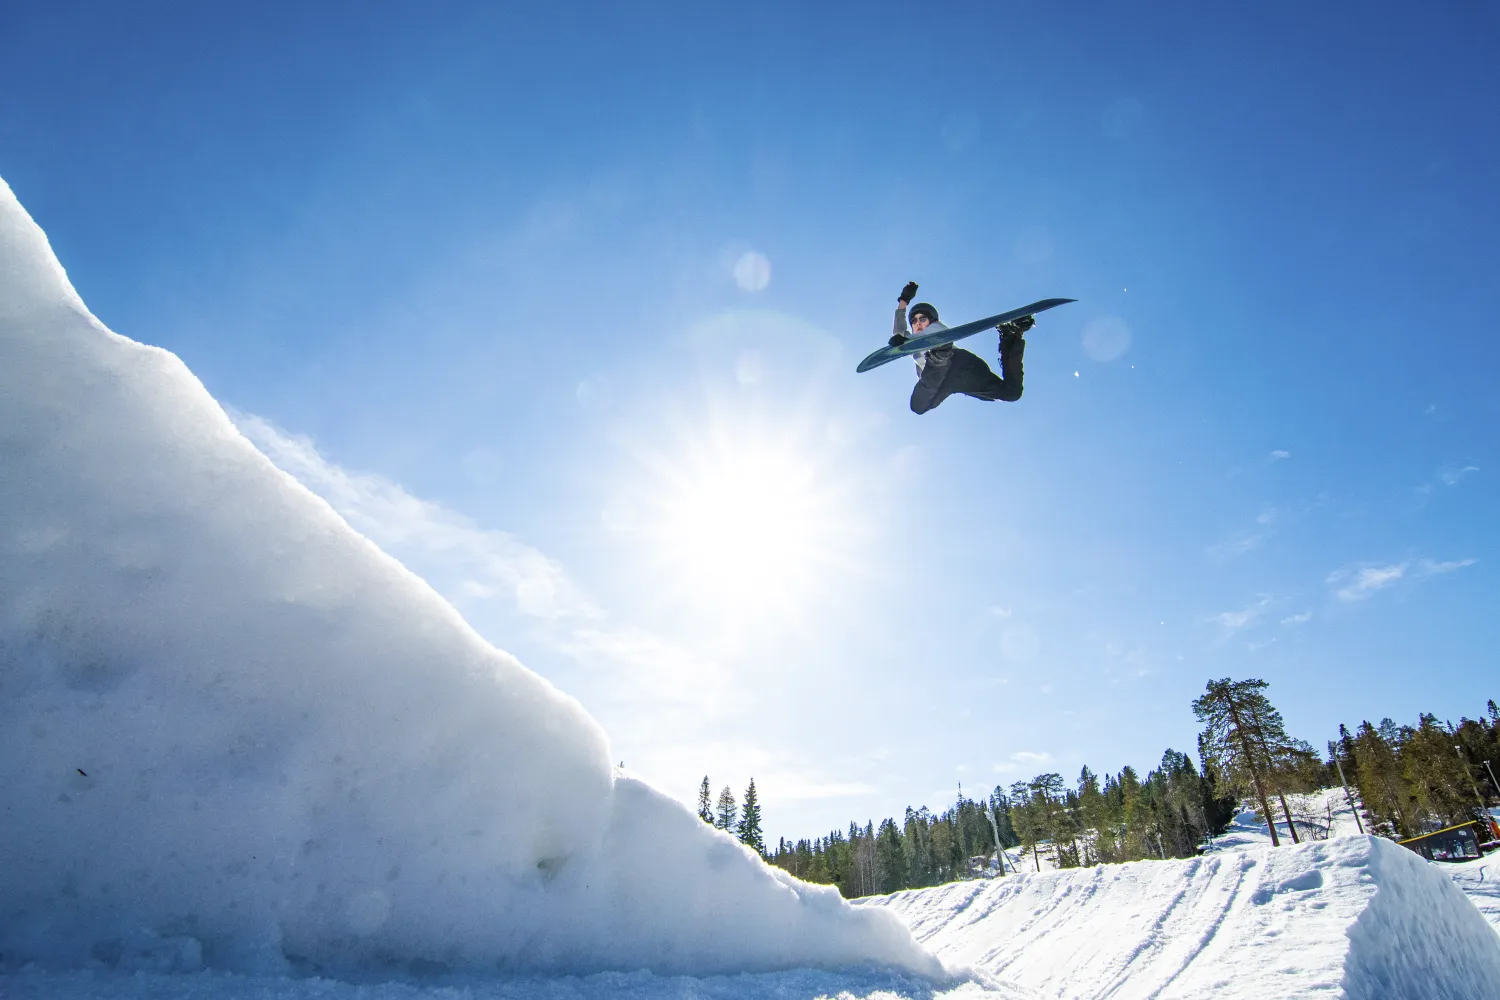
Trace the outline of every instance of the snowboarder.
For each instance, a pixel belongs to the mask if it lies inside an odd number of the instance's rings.
[[[915,355],[918,380],[911,395],[910,408],[919,415],[934,408],[950,395],[960,393],[985,401],[1001,400],[1011,402],[1020,399],[1023,389],[1024,333],[1034,325],[1034,317],[1026,316],[998,326],[1000,375],[995,374],[981,358],[950,343]],[[922,301],[908,307],[918,288],[916,282],[908,282],[899,295],[890,346],[901,346],[909,337],[944,329],[933,306]]]

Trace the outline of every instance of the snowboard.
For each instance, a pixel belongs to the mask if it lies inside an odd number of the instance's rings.
[[[939,323],[931,324],[923,334],[909,339],[899,347],[885,346],[868,355],[857,367],[857,372],[865,372],[899,358],[935,348],[994,328],[1001,324],[1044,311],[1076,300],[1065,298],[1052,298],[1038,301],[1010,311],[950,328],[944,327]]]

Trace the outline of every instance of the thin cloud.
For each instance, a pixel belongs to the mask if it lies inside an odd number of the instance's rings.
[[[1336,571],[1327,578],[1328,585],[1336,587],[1335,595],[1340,601],[1351,602],[1362,600],[1376,592],[1396,583],[1405,576],[1409,563],[1402,563],[1381,567],[1366,566],[1353,569]]]
[[[1241,531],[1222,541],[1208,547],[1206,551],[1209,556],[1217,560],[1225,560],[1246,554],[1260,547],[1268,537],[1268,533],[1263,531]]]
[[[724,708],[743,696],[740,681],[720,663],[636,626],[606,625],[604,614],[571,580],[561,564],[503,532],[480,528],[462,514],[414,496],[382,476],[349,472],[324,458],[308,437],[290,435],[254,415],[231,414],[240,430],[276,465],[330,505],[352,527],[418,574],[485,634],[517,631],[510,614],[544,626],[531,639],[572,662],[586,674],[579,691],[618,741],[632,747],[632,756],[646,756],[664,732],[688,740],[712,726]],[[670,778],[670,768],[661,767],[651,777]]]
[[[1284,626],[1291,626],[1303,624],[1311,620],[1314,614],[1310,611],[1308,611],[1286,617],[1281,620],[1280,624]]]
[[[1270,595],[1261,595],[1256,601],[1242,609],[1223,612],[1210,616],[1209,620],[1220,625],[1231,634],[1237,632],[1258,621],[1274,601]]]
[[[749,742],[711,739],[692,743],[666,743],[641,748],[635,759],[625,761],[631,771],[659,787],[675,793],[687,808],[694,808],[698,780],[707,775],[714,795],[727,784],[738,799],[752,777],[763,800],[785,803],[866,797],[879,794],[880,787],[865,781],[835,780],[794,755]],[[845,769],[859,767],[857,763],[845,761],[839,763]],[[692,761],[692,770],[685,768],[684,761]],[[690,787],[683,780],[685,775],[691,779]]]
[[[1045,752],[1019,751],[1010,754],[1007,758],[997,763],[993,767],[994,772],[1000,774],[1022,773],[1026,771],[1033,771],[1052,760],[1050,753]]]
[[[1289,451],[1281,449],[1271,451],[1268,457],[1268,461],[1273,462],[1290,459],[1291,455]]]
[[[1428,559],[1422,560],[1419,566],[1421,576],[1425,577],[1447,573],[1476,564],[1478,561],[1475,557],[1461,560],[1442,562],[1438,562]]]
[[[1278,509],[1269,505],[1264,507],[1255,519],[1255,527],[1239,531],[1228,538],[1207,548],[1207,554],[1214,559],[1222,561],[1243,555],[1260,547],[1274,534],[1274,527],[1280,517]]]
[[[1459,484],[1467,475],[1480,471],[1478,465],[1468,465],[1463,467],[1447,466],[1440,470],[1438,474],[1442,482],[1450,487]]]
[[[273,463],[327,503],[356,530],[393,555],[459,605],[500,599],[526,617],[550,620],[600,617],[600,611],[580,592],[557,562],[503,532],[481,528],[465,516],[409,493],[397,483],[377,475],[350,472],[324,458],[309,437],[287,434],[260,416],[232,412],[237,428]]]
[[[1351,567],[1335,571],[1327,578],[1328,585],[1335,588],[1335,597],[1347,603],[1361,601],[1404,580],[1415,582],[1458,570],[1476,563],[1474,558],[1442,562],[1426,558],[1418,561],[1409,561],[1383,566],[1366,566]]]
[[[640,628],[628,626],[614,629],[581,628],[557,639],[556,645],[576,661],[606,679],[605,685],[616,698],[649,706],[675,702],[699,706],[713,703],[730,695],[734,684],[732,676],[721,664]]]

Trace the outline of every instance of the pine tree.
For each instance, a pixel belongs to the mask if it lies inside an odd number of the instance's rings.
[[[1012,784],[1010,791],[1012,824],[1022,849],[1032,853],[1036,871],[1040,872],[1038,845],[1045,835],[1045,814],[1041,804],[1036,801],[1032,783],[1019,781]]]
[[[711,806],[711,790],[709,777],[705,775],[699,788],[697,816],[704,822],[710,825],[714,825],[714,817]]]
[[[722,790],[718,798],[716,818],[714,824],[717,828],[727,832],[734,830],[738,809],[737,802],[730,788],[726,785]]]
[[[1420,831],[1414,817],[1408,814],[1412,798],[1397,755],[1397,746],[1388,740],[1386,733],[1395,733],[1395,726],[1386,718],[1379,728],[1364,720],[1352,742],[1352,753],[1355,765],[1353,779],[1376,832],[1393,834],[1397,836],[1411,836]]]
[[[764,856],[765,850],[761,827],[761,815],[755,783],[752,777],[744,795],[742,814],[737,827],[737,834],[740,841]]]
[[[893,819],[888,818],[882,821],[876,837],[875,850],[876,882],[875,892],[882,893],[894,892],[907,887],[907,873],[905,853],[901,834]]]
[[[1199,738],[1199,749],[1205,768],[1212,767],[1235,789],[1254,792],[1268,825],[1273,846],[1280,846],[1275,821],[1268,799],[1276,758],[1273,748],[1287,741],[1279,715],[1259,691],[1268,686],[1266,682],[1254,679],[1236,682],[1226,678],[1208,682],[1205,694],[1192,703],[1193,710],[1205,727]]]

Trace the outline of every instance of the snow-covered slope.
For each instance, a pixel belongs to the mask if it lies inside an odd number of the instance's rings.
[[[642,783],[613,779],[606,737],[578,704],[482,640],[443,600],[255,450],[175,355],[112,334],[87,312],[36,226],[0,181],[0,963],[190,969],[203,965],[250,971],[463,969],[741,971],[872,962],[931,972],[937,966],[892,914],[847,906],[834,890],[796,883]]]
[[[1160,861],[1041,873],[899,893],[872,902],[905,916],[919,939],[952,966],[971,966],[989,976],[1048,997],[1277,998],[1329,995],[1355,999],[1500,997],[1500,940],[1459,888],[1445,874],[1403,848],[1374,837],[1347,837],[1292,847],[1251,849],[1184,861]]]
[[[1447,874],[1465,893],[1491,924],[1496,933],[1500,935],[1500,853],[1491,853],[1483,858],[1461,863],[1444,863],[1438,869]]]

